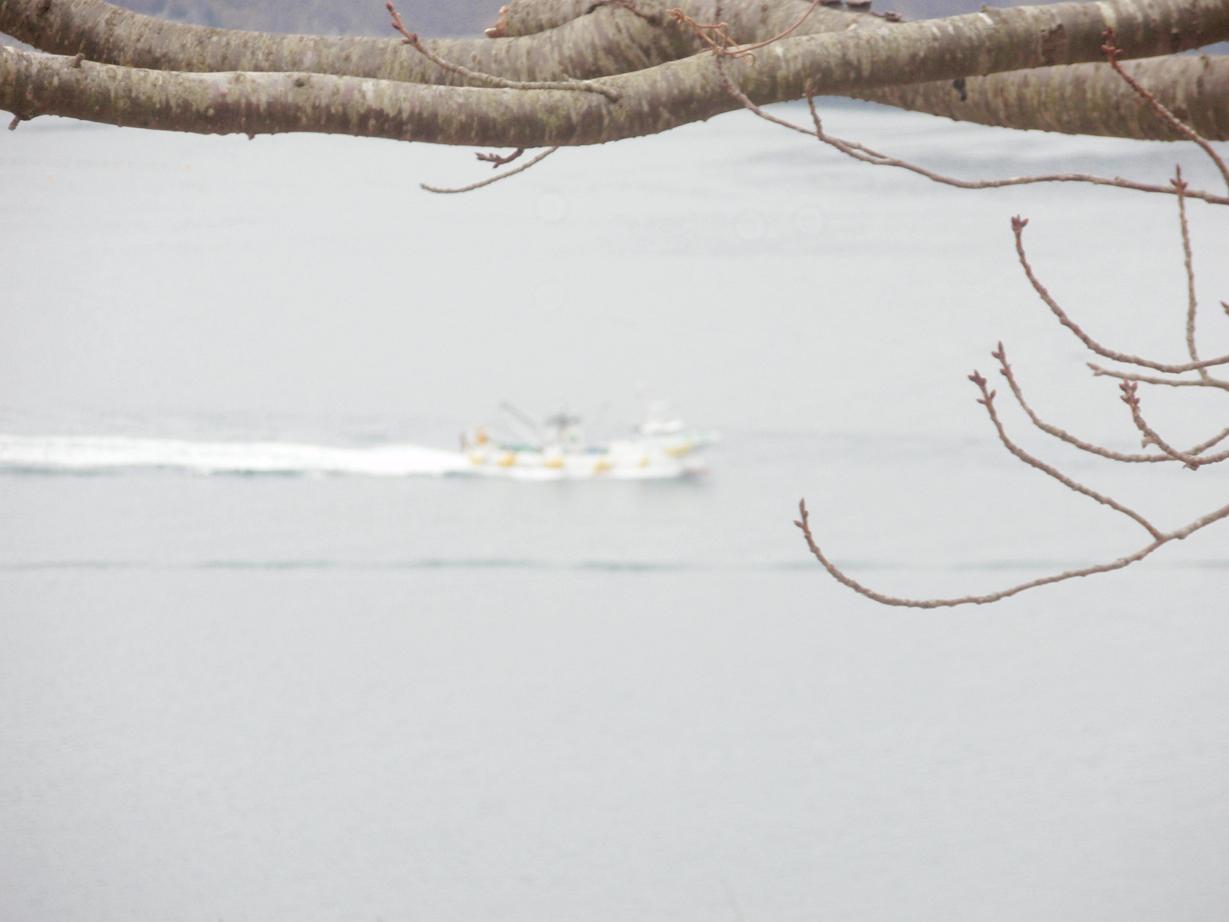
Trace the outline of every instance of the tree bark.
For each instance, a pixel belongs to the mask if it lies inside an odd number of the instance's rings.
[[[100,0],[0,0],[0,30],[44,51],[71,55],[80,53],[92,61],[159,70],[194,72],[307,72],[441,85],[465,85],[466,80],[406,48],[399,38],[341,37],[264,33],[212,28],[163,20],[129,11]],[[557,26],[506,39],[423,39],[424,45],[441,58],[481,72],[519,81],[583,79],[629,72],[689,56],[705,48],[692,32],[672,21],[651,22],[618,5],[595,6],[588,0],[567,9],[582,12],[569,20],[553,14],[553,4],[543,14],[560,20]],[[740,42],[754,42],[778,33],[807,8],[801,0],[726,0],[723,16]],[[806,32],[839,31],[854,25],[875,26],[884,22],[874,16],[818,8],[806,21]],[[707,21],[716,15],[716,0],[681,0],[676,4],[697,20]],[[521,4],[520,9],[542,9],[540,3]]]
[[[525,36],[547,31],[588,14],[603,6],[621,6],[626,9],[637,10],[646,16],[662,20],[666,5],[659,0],[567,0],[512,0],[501,8],[498,19],[494,27],[488,31],[488,35],[503,37]]]
[[[1020,71],[960,80],[893,86],[865,92],[853,91],[852,96],[910,110],[989,125],[1008,125],[1013,128],[1156,140],[1180,140],[1185,138],[1162,120],[1107,64],[1088,63]],[[1202,56],[1157,57],[1128,63],[1123,67],[1180,119],[1209,140],[1229,140],[1229,56]]]
[[[1163,54],[1229,38],[1229,3],[1224,0],[1154,0],[1146,6],[1132,0],[1099,3],[1067,3],[984,12],[963,17],[788,38],[756,52],[756,57],[721,61],[707,53],[602,80],[621,97],[616,104],[590,93],[477,89],[300,73],[182,73],[111,66],[7,49],[0,57],[0,106],[21,115],[58,114],[115,124],[209,133],[311,131],[481,146],[526,147],[591,144],[662,131],[739,107],[723,86],[723,72],[758,103],[800,98],[808,81],[816,93],[865,94],[913,81],[949,81],[962,76],[1099,60],[1103,29],[1116,28],[1119,44],[1133,56]],[[1085,116],[1066,119],[1064,125],[1092,132],[1119,117],[1116,111],[1101,109],[1102,95],[1083,91],[1089,129],[1077,123]],[[603,7],[560,29],[627,12]],[[1003,91],[990,84],[981,109],[990,112]],[[1053,98],[1033,92],[1033,112]],[[402,57],[421,58],[413,49],[392,43]],[[915,95],[914,103],[943,92],[932,87]],[[50,0],[49,12],[78,0]],[[952,110],[950,98],[929,101]],[[213,60],[205,46],[198,59]],[[499,45],[533,38],[486,42]],[[16,0],[0,0],[9,11]],[[28,13],[33,1],[18,5]],[[1054,83],[1072,85],[1065,76]]]

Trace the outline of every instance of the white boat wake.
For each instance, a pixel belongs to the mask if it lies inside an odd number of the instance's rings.
[[[598,479],[670,479],[697,474],[704,469],[697,459],[653,451],[597,456],[586,452],[566,453],[545,463],[527,453],[479,455],[406,444],[393,444],[364,447],[342,447],[273,441],[221,442],[111,436],[33,436],[0,434],[0,472],[45,474],[102,473],[145,469],[172,470],[205,475],[254,475],[410,477],[476,476],[526,480]]]

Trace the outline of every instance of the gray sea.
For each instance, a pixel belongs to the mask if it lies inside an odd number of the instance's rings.
[[[965,375],[976,368],[997,379],[989,352],[1001,339],[1039,413],[1089,439],[1129,451],[1139,442],[1113,381],[1089,375],[1086,352],[1033,295],[1015,261],[1009,217],[1023,213],[1036,271],[1089,332],[1117,348],[1183,361],[1186,294],[1174,202],[1167,198],[1068,185],[968,193],[859,163],[739,113],[650,139],[559,153],[523,175],[472,195],[430,196],[417,183],[462,184],[489,175],[470,151],[328,137],[200,138],[37,120],[0,139],[0,918],[25,922],[291,922],[974,920],[1224,920],[1229,909],[1229,532],[1223,522],[1127,571],[1048,587],[989,607],[923,613],[882,607],[833,582],[809,556],[791,520],[805,495],[819,540],[856,578],[884,591],[923,597],[984,591],[1130,552],[1149,540],[1140,527],[1022,465],[1001,447]],[[596,436],[625,434],[651,398],[721,436],[701,477],[537,483],[443,475],[425,465],[372,469],[373,455],[455,449],[458,433],[509,399],[541,415],[563,408],[587,417]],[[965,177],[1081,169],[1165,183],[1178,159],[1197,182],[1214,182],[1195,151],[1177,146],[1014,133],[833,102],[823,106],[830,131]],[[1171,528],[1226,502],[1223,471],[1115,466],[1078,453],[1033,430],[999,383],[1003,422],[1024,447]],[[1191,204],[1203,353],[1229,352],[1229,219]],[[1147,414],[1177,443],[1193,444],[1227,424],[1223,394],[1145,391]]]

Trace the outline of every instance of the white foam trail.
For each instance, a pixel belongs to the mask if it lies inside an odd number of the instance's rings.
[[[0,470],[46,473],[91,473],[137,469],[167,469],[203,474],[346,475],[389,477],[467,475],[529,480],[586,479],[665,479],[697,473],[697,465],[661,459],[646,467],[595,473],[589,468],[557,471],[539,468],[476,466],[462,453],[407,444],[352,448],[281,442],[216,442],[110,436],[29,436],[0,434]]]
[[[0,467],[52,472],[93,472],[140,468],[174,469],[206,474],[352,474],[372,476],[438,476],[465,470],[465,459],[457,453],[409,445],[350,448],[275,442],[213,442],[109,436],[61,436],[43,437],[0,435]]]

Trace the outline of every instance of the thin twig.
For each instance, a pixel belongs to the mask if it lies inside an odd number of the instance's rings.
[[[1095,376],[1107,376],[1127,381],[1133,381],[1155,385],[1174,387],[1190,387],[1211,388],[1229,390],[1229,383],[1216,378],[1189,380],[1191,379],[1170,379],[1124,372],[1105,368],[1094,363],[1087,363],[1088,367],[1092,370]]]
[[[406,28],[393,2],[385,3],[391,18],[391,27],[403,36],[403,44],[409,45],[435,64],[443,69],[492,88],[527,90],[558,90],[597,93],[612,102],[616,102],[621,98],[615,90],[595,82],[582,80],[544,81],[517,81],[474,70],[444,59],[429,49],[416,34]]]
[[[1086,452],[1110,460],[1127,463],[1164,463],[1180,460],[1169,455],[1161,454],[1143,454],[1123,453],[1087,442],[1061,428],[1047,422],[1040,417],[1026,399],[1013,369],[1007,359],[1004,346],[1001,342],[991,354],[1000,363],[1000,372],[1007,381],[1016,401],[1037,428],[1062,441]],[[1215,436],[1189,449],[1185,455],[1200,455],[1229,436],[1229,427]],[[1203,466],[1229,459],[1229,450],[1215,455],[1204,456],[1200,461]],[[1181,383],[1204,386],[1202,381],[1187,381]],[[1175,383],[1159,378],[1157,383]]]
[[[1186,331],[1186,338],[1190,360],[1199,362],[1196,339],[1197,296],[1193,268],[1192,251],[1185,207],[1185,191],[1188,185],[1182,178],[1180,165],[1175,168],[1175,177],[1171,182],[1176,192],[1185,273],[1187,282],[1188,305]],[[1207,380],[1209,374],[1205,368],[1198,368],[1198,374],[1201,379]]]
[[[485,187],[525,171],[559,150],[559,146],[546,149],[523,163],[513,168],[469,185],[455,188],[434,186],[426,184],[420,184],[420,188],[426,191],[439,194],[455,194],[468,192]]]
[[[525,148],[516,148],[513,152],[507,155],[502,155],[495,153],[477,153],[476,157],[479,161],[491,163],[495,169],[513,162],[524,154],[526,150]]]
[[[791,24],[773,36],[752,43],[739,45],[729,31],[728,23],[721,20],[720,11],[716,11],[716,22],[704,23],[697,21],[680,8],[666,9],[666,15],[691,30],[709,49],[715,56],[733,58],[754,57],[753,52],[783,40],[799,29],[819,6],[841,6],[839,0],[812,0],[807,9]],[[852,3],[847,4],[852,12],[865,12],[870,3],[856,5]],[[601,0],[601,2],[626,2],[626,0]],[[895,14],[873,14],[885,18]]]
[[[821,2],[821,0],[814,0],[810,5],[793,24],[771,37],[751,44],[738,46],[733,49],[720,52],[736,58],[750,55],[754,57],[753,52],[768,46],[789,36],[803,25]]]
[[[1068,328],[1086,347],[1102,357],[1167,373],[1174,374],[1220,365],[1229,364],[1229,355],[1206,360],[1174,364],[1157,362],[1137,356],[1109,349],[1093,339],[1064,311],[1036,276],[1027,258],[1023,245],[1022,237],[1029,220],[1015,215],[1011,220],[1018,259],[1030,283],[1038,295],[1064,326]]]
[[[1229,188],[1229,167],[1208,141],[1201,136],[1190,126],[1181,120],[1165,106],[1148,90],[1136,81],[1119,63],[1123,51],[1116,45],[1114,29],[1104,31],[1102,50],[1110,66],[1133,91],[1148,103],[1155,113],[1173,129],[1199,146],[1213,162]]]
[[[965,180],[939,173],[908,161],[885,154],[861,144],[833,136],[824,131],[810,86],[806,87],[806,96],[814,128],[810,129],[774,115],[752,101],[719,66],[719,73],[724,87],[732,97],[755,115],[773,124],[816,139],[851,158],[867,164],[905,170],[937,183],[965,190],[981,190],[1047,183],[1080,183],[1156,194],[1173,195],[1176,191],[1170,186],[1144,183],[1119,177],[1106,177],[1081,173],[1046,174],[985,180]],[[1229,205],[1229,196],[1220,196],[1202,190],[1186,189],[1186,196],[1217,205]]]
[[[1195,470],[1208,460],[1181,451],[1168,444],[1146,421],[1142,415],[1138,393],[1138,385],[1131,381],[1122,381],[1120,385],[1122,401],[1128,406],[1134,423],[1144,437],[1146,444],[1153,444],[1163,452],[1176,460],[1181,461],[1188,469]]]
[[[1103,177],[1092,174],[1076,173],[1045,174],[985,180],[964,180],[942,174],[905,160],[887,155],[861,144],[829,135],[823,130],[812,92],[807,92],[808,106],[815,129],[813,133],[818,140],[859,161],[873,165],[893,167],[917,174],[937,183],[961,189],[992,189],[1044,183],[1081,183],[1158,194],[1175,194],[1175,190],[1168,186],[1144,183],[1119,177]],[[1229,197],[1215,195],[1202,190],[1188,190],[1187,197],[1198,198],[1210,204],[1229,205]]]
[[[1187,286],[1188,304],[1186,334],[1188,353],[1192,361],[1199,362],[1196,340],[1196,318],[1198,305],[1189,228],[1185,206],[1185,196],[1187,184],[1183,179],[1180,165],[1175,167],[1175,178],[1171,181],[1176,193]],[[1213,381],[1206,368],[1197,368],[1199,378],[1206,383]]]
[[[1067,571],[1022,583],[993,593],[942,599],[912,599],[887,595],[871,589],[848,576],[823,554],[811,531],[807,507],[804,500],[799,503],[800,518],[793,523],[802,531],[810,551],[829,574],[839,582],[871,600],[890,606],[928,609],[993,603],[1031,589],[1074,579],[1118,570],[1142,560],[1167,543],[1183,539],[1209,525],[1229,517],[1229,504],[1175,530],[1166,534],[1132,554],[1109,562]]]
[[[1043,472],[1071,490],[1087,497],[1130,518],[1146,530],[1154,538],[1159,539],[1161,535],[1160,531],[1140,514],[1106,496],[1071,479],[1053,467],[1027,453],[1013,442],[1008,436],[994,406],[995,391],[989,389],[985,378],[976,371],[968,377],[979,389],[982,396],[977,402],[985,407],[1002,443],[1012,454],[1027,465]]]
[[[1003,344],[1000,342],[991,354],[999,362],[1000,373],[1006,380],[1018,404],[1036,427],[1042,431],[1062,441],[1088,453],[1111,460],[1127,463],[1147,463],[1170,462],[1175,459],[1162,454],[1130,454],[1120,452],[1087,442],[1059,427],[1042,420],[1026,399],[1012,367],[1008,362]],[[1225,429],[1225,434],[1229,434],[1229,429]]]
[[[735,46],[736,42],[730,34],[728,23],[720,20],[720,13],[717,14],[717,21],[710,23],[702,23],[691,17],[680,8],[672,8],[665,11],[668,17],[690,29],[719,59],[726,56],[731,56],[729,49]]]
[[[507,34],[506,29],[507,25],[506,20],[506,15],[510,7],[505,4],[500,7],[498,14],[496,23],[492,26],[484,29],[484,33],[487,37],[492,39],[505,37]]]
[[[663,15],[660,9],[654,12],[646,12],[640,9],[634,0],[595,0],[586,12],[591,13],[603,6],[610,6],[623,9],[643,20],[653,25],[660,26],[663,22]]]
[[[1170,375],[1196,371],[1199,380],[1161,378],[1106,370],[1091,364],[1094,374],[1108,374],[1122,379],[1121,391],[1147,447],[1154,444],[1162,453],[1128,454],[1095,445],[1041,419],[1027,402],[1000,342],[993,354],[1019,405],[1037,428],[1077,448],[1111,460],[1149,463],[1177,461],[1192,469],[1229,459],[1229,451],[1206,453],[1229,437],[1229,428],[1184,453],[1170,445],[1145,421],[1140,408],[1137,381],[1179,387],[1199,386],[1229,389],[1229,383],[1208,375],[1208,367],[1229,364],[1229,355],[1201,361],[1196,344],[1197,300],[1185,199],[1197,197],[1213,204],[1229,204],[1228,198],[1190,190],[1179,170],[1168,188],[1080,174],[1066,174],[971,182],[954,179],[884,154],[862,145],[825,134],[810,84],[804,88],[814,129],[809,129],[770,114],[756,104],[730,79],[721,59],[733,54],[717,53],[717,72],[728,93],[760,118],[816,139],[861,162],[904,169],[956,188],[989,188],[1045,182],[1082,182],[1146,192],[1172,194],[1177,197],[1188,293],[1186,336],[1190,363],[1162,363],[1111,350],[1094,340],[1066,313],[1036,276],[1023,247],[1023,230],[1028,221],[1018,216],[1011,219],[1018,259],[1036,293],[1063,325],[1096,355]],[[1143,559],[1168,542],[1183,539],[1200,529],[1229,516],[1229,505],[1214,511],[1175,531],[1164,533],[1137,512],[1081,484],[1024,451],[1009,438],[994,406],[995,393],[976,370],[970,377],[981,393],[979,401],[986,409],[1002,444],[1018,459],[1075,491],[1132,519],[1146,530],[1153,541],[1131,555],[1100,564],[1061,572],[989,594],[945,599],[910,599],[882,594],[852,579],[824,555],[812,533],[805,501],[800,502],[800,519],[796,521],[812,554],[832,577],[866,597],[882,604],[926,609],[995,602],[1035,587],[1121,569]],[[1192,129],[1184,125],[1119,67],[1111,33],[1107,33],[1105,51],[1112,67],[1181,134],[1197,142],[1211,156],[1229,185],[1229,172],[1214,150]],[[1228,315],[1229,302],[1220,302]]]
[[[1229,437],[1229,427],[1220,433],[1191,448],[1188,453],[1194,455],[1199,455]],[[1229,458],[1229,452],[1225,452],[1222,459]]]
[[[657,26],[662,25],[662,16],[660,11],[647,13],[639,9],[635,0],[596,0],[577,17],[589,14],[604,6],[608,6],[623,9],[651,24]],[[499,8],[496,23],[492,26],[484,29],[484,34],[489,38],[501,38],[508,37],[508,15],[510,11],[510,6],[506,4]],[[517,32],[519,36],[527,33]],[[559,22],[556,27],[564,24]],[[544,29],[535,31],[548,31]]]

